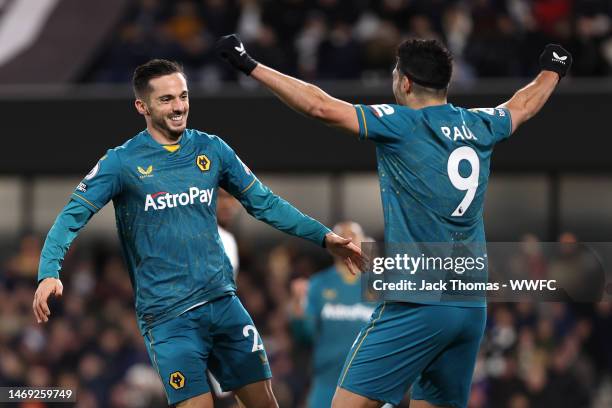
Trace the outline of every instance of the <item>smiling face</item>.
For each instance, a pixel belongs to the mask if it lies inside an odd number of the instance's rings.
[[[181,73],[174,73],[150,79],[148,85],[148,92],[143,97],[136,100],[136,107],[139,112],[144,115],[147,123],[147,128],[154,132],[159,134],[171,142],[179,139],[186,127],[189,108],[189,103],[187,83],[185,76]]]

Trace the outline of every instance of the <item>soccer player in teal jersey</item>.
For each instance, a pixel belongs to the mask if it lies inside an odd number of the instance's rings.
[[[330,407],[331,403],[346,355],[359,331],[367,322],[374,309],[372,304],[364,303],[361,298],[361,287],[359,277],[352,274],[341,259],[335,259],[334,265],[313,275],[309,280],[301,278],[292,282],[292,293],[291,324],[294,335],[298,338],[313,345],[313,372],[308,400],[308,408]],[[349,238],[356,244],[363,242],[364,236],[361,226],[354,222],[343,222],[336,225],[333,229],[338,235]]]
[[[494,145],[510,136],[518,127],[541,109],[571,65],[572,56],[559,45],[548,44],[540,56],[541,71],[531,83],[516,92],[511,99],[495,108],[469,110],[447,103],[447,91],[452,71],[452,58],[443,46],[433,40],[407,40],[398,47],[397,63],[393,72],[393,91],[397,105],[353,105],[330,96],[318,87],[280,73],[253,60],[235,34],[218,40],[217,53],[234,67],[262,83],[294,110],[375,143],[385,224],[385,242],[392,244],[440,242],[484,243],[483,202],[488,179],[490,159]],[[407,388],[413,385],[411,408],[434,407],[465,407],[468,400],[473,369],[486,318],[486,304],[482,301],[459,304],[450,303],[384,302],[376,308],[369,324],[348,354],[333,402],[333,407],[351,408],[378,407],[384,402],[397,404]]]
[[[270,383],[271,373],[263,345],[251,318],[236,296],[232,267],[220,241],[215,213],[218,187],[222,187],[236,197],[251,215],[283,231],[326,247],[331,254],[343,258],[352,265],[362,263],[360,251],[350,240],[339,237],[319,222],[303,214],[263,185],[225,142],[216,136],[186,128],[189,106],[187,80],[180,66],[167,60],[153,60],[135,69],[133,81],[136,110],[145,117],[147,128],[120,146],[109,150],[79,184],[49,232],[42,251],[38,276],[39,284],[32,306],[38,322],[47,322],[50,312],[47,302],[49,296],[63,294],[59,274],[64,254],[78,232],[98,210],[113,200],[118,231],[135,295],[135,304],[138,323],[151,359],[164,385],[169,403],[184,407],[212,407],[212,399],[205,371],[210,370],[225,390],[233,390],[242,405],[248,407],[277,407]]]

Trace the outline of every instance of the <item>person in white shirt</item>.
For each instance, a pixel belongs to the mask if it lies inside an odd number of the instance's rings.
[[[218,229],[220,237],[226,253],[232,265],[234,273],[234,279],[236,279],[239,268],[239,260],[237,243],[234,235],[230,232],[228,230],[235,219],[240,207],[238,201],[232,196],[224,190],[220,188],[218,191],[217,204],[217,215]]]

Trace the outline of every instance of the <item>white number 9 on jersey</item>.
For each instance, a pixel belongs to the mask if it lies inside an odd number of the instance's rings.
[[[447,170],[449,178],[454,187],[462,191],[467,191],[464,197],[451,216],[458,217],[463,216],[469,207],[473,200],[478,186],[480,165],[478,156],[474,149],[468,146],[463,146],[456,149],[450,154],[447,165]],[[471,171],[468,177],[463,177],[459,172],[459,166],[462,160],[468,161],[471,166]]]

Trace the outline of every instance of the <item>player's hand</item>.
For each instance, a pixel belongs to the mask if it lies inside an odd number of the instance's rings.
[[[234,68],[241,71],[247,75],[250,75],[253,70],[258,64],[246,51],[242,42],[236,34],[231,34],[222,37],[216,42],[215,50],[217,54]]]
[[[357,246],[349,239],[341,237],[334,233],[331,232],[325,235],[325,246],[330,254],[342,258],[352,274],[356,274],[359,271],[365,270],[367,260],[363,255],[360,248]]]
[[[570,53],[558,44],[548,44],[539,57],[540,67],[543,70],[554,71],[559,75],[560,79],[564,77],[572,65],[573,59]]]
[[[63,286],[60,280],[56,278],[45,278],[40,283],[34,295],[33,310],[38,323],[47,322],[50,315],[50,310],[47,302],[50,295],[53,295],[58,297],[62,296],[63,290]]]

